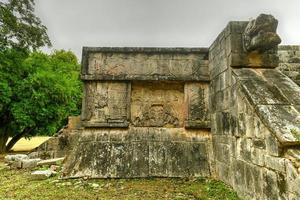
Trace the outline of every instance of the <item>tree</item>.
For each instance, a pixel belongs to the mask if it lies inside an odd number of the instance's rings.
[[[7,48],[17,48],[35,50],[40,47],[47,46],[51,46],[50,40],[47,34],[47,28],[42,24],[40,19],[34,14],[34,0],[10,0],[6,1],[0,0],[0,50]]]
[[[79,70],[80,66],[75,55],[69,51],[56,51],[50,55],[39,52],[30,53],[12,49],[8,49],[0,53],[0,145],[0,152],[9,151],[18,140],[23,137],[29,137],[37,134],[42,135],[51,135],[63,126],[68,116],[71,115],[79,114],[80,110],[81,96],[81,83],[79,79]],[[13,137],[10,141],[6,146],[9,137]]]

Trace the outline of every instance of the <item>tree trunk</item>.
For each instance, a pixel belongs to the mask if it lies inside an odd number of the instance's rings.
[[[32,128],[25,128],[21,133],[14,136],[9,142],[6,146],[5,150],[6,152],[10,151],[13,146],[23,137],[28,134],[34,129]]]
[[[8,140],[8,134],[6,130],[6,128],[1,128],[0,131],[0,154],[5,153],[6,151],[6,144]]]

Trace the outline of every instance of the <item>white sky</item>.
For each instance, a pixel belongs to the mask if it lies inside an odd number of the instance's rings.
[[[36,0],[36,12],[46,26],[54,49],[71,49],[80,59],[82,46],[111,46],[120,47],[124,46],[173,47],[208,47],[229,21],[243,21],[257,17],[260,13],[273,14],[279,21],[278,32],[282,39],[282,44],[300,44],[300,0],[212,0],[208,1],[200,0]]]

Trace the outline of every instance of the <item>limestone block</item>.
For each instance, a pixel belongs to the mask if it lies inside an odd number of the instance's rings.
[[[30,176],[31,179],[34,180],[42,180],[46,179],[50,177],[55,173],[50,170],[38,170],[33,172],[32,172]]]
[[[285,182],[282,176],[280,176],[273,171],[269,170],[265,170],[264,173],[263,192],[264,190],[264,199],[268,200],[281,199],[286,199],[286,189]]]
[[[17,160],[15,161],[10,161],[9,165],[11,169],[21,169],[22,167],[22,160]]]
[[[265,157],[266,151],[262,149],[256,148],[252,148],[251,153],[251,162],[256,165],[263,166],[265,165]]]
[[[229,160],[231,155],[228,153],[230,153],[229,149],[229,145],[221,143],[220,143],[217,141],[213,141],[213,146],[216,160],[220,162],[226,163]]]
[[[238,138],[237,141],[237,155],[238,159],[249,162],[251,162],[251,156],[252,144],[252,140],[250,139],[242,138]]]
[[[13,155],[9,155],[5,156],[5,161],[8,162],[15,161],[19,161],[29,159],[28,155],[22,154],[17,154]]]
[[[264,181],[263,172],[262,168],[251,164],[245,163],[245,173],[243,178],[245,179],[245,184],[244,193],[250,193],[248,194],[251,198],[252,199],[260,199],[263,195],[263,188],[262,186]]]
[[[300,198],[299,195],[297,195],[293,193],[288,193],[288,199],[291,200],[298,200]]]
[[[279,143],[275,136],[269,131],[267,131],[265,132],[266,138],[266,148],[268,155],[275,156],[280,156],[282,152],[281,147],[280,149]]]
[[[82,136],[71,154],[67,156],[64,166],[63,177],[82,177],[86,176],[94,178],[123,178],[146,177],[178,177],[201,176],[209,176],[209,162],[207,149],[208,137],[208,132],[204,132],[200,130],[196,130],[190,131],[183,128],[173,128],[141,127],[131,127],[128,129],[112,129],[114,130],[104,129],[107,134],[102,134],[100,130],[94,129],[89,130],[87,129],[83,131]]]
[[[226,163],[216,161],[216,169],[217,177],[224,182],[230,185],[232,185],[233,179],[231,168],[231,166],[228,162]]]
[[[245,162],[242,161],[238,159],[234,159],[232,165],[234,174],[233,177],[233,185],[235,189],[236,190],[240,193],[244,193],[245,189],[245,187],[244,187],[246,183],[245,176]]]
[[[300,195],[299,187],[300,183],[300,176],[296,169],[291,162],[292,161],[286,160],[286,172],[287,176],[286,177],[287,189],[289,192],[294,194],[293,197],[294,195],[298,196],[299,199]]]
[[[38,162],[37,163],[38,166],[43,166],[47,165],[49,166],[54,165],[58,163],[63,161],[64,159],[64,157],[60,158],[58,158],[43,160],[41,160]]]
[[[157,79],[166,80],[208,80],[208,72],[207,68],[208,64],[205,59],[207,55],[207,51],[197,50],[197,49],[193,52],[190,48],[190,52],[180,52],[180,49],[176,50],[178,52],[172,52],[172,48],[169,52],[159,53],[158,49],[149,49],[147,50],[130,48],[132,49],[121,48],[109,51],[103,48],[96,49],[84,48],[85,54],[83,58],[84,62],[84,69],[82,78],[86,80],[159,80]]]
[[[285,105],[260,105],[256,107],[256,110],[259,116],[267,127],[272,131],[280,143],[283,145],[297,144],[299,143],[299,139],[298,138],[300,134],[300,124],[299,122],[300,118],[300,114],[293,106]]]
[[[238,52],[240,53],[234,53],[230,54],[228,62],[231,67],[237,67],[237,68],[242,66],[244,68],[263,68],[261,67],[268,68],[274,68],[278,67],[279,58],[275,52],[269,53],[264,53],[262,54],[258,52],[254,51],[255,52],[248,53],[244,53]]]
[[[285,154],[284,157],[288,159],[293,162],[294,166],[298,168],[298,172],[299,171],[300,165],[300,149],[288,149]]]
[[[90,127],[115,127],[113,126],[122,127],[127,127],[128,125],[129,110],[128,106],[129,102],[130,86],[127,82],[89,82],[85,84],[85,92],[83,104],[82,116],[82,120],[83,126]]]
[[[280,93],[279,89],[272,84],[269,83],[261,79],[249,79],[247,80],[242,80],[242,88],[248,99],[252,104],[257,105],[275,104],[279,104],[283,105],[284,104],[288,104],[288,101],[285,96],[284,96]]]
[[[275,170],[282,173],[285,173],[286,169],[285,168],[285,163],[286,159],[284,158],[275,157],[267,155],[265,155],[265,163],[266,167],[270,168],[271,169]]]
[[[207,84],[199,83],[186,83],[184,88],[185,100],[186,107],[185,108],[186,116],[185,127],[188,128],[209,128],[210,126],[210,117],[208,109],[208,97],[209,93]]]
[[[27,169],[31,169],[36,167],[38,162],[42,160],[38,158],[36,159],[30,159],[22,160],[22,168]]]
[[[300,105],[300,88],[295,82],[291,81],[288,77],[281,73],[276,70],[264,69],[260,70],[260,71],[270,84],[271,83],[277,87],[284,96],[287,97],[288,101],[292,104]]]

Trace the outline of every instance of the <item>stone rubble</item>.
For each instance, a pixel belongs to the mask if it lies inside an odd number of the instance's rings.
[[[58,163],[63,161],[65,159],[63,158],[57,158],[53,159],[43,160],[39,158],[29,158],[29,156],[24,154],[17,154],[13,155],[8,155],[5,157],[5,161],[10,168],[13,169],[31,169],[35,168],[39,166],[49,166],[52,171],[55,171],[59,169]]]
[[[36,170],[38,171],[34,171],[30,174],[32,175],[30,176],[32,180],[44,180],[50,177],[56,173],[50,170]]]
[[[64,157],[60,158],[56,158],[52,159],[42,160],[37,163],[37,166],[44,166],[48,165],[49,166],[54,165],[58,163],[63,161],[64,159]]]

